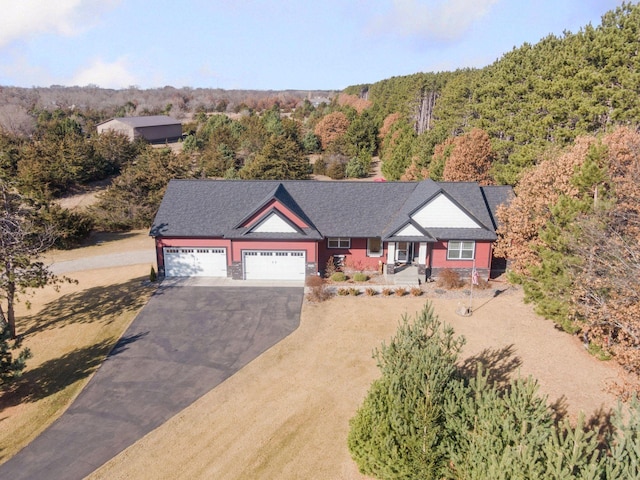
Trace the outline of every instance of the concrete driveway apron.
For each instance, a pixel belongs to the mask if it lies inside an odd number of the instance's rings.
[[[0,478],[66,480],[81,479],[149,432],[156,428],[298,328],[304,288],[285,287],[261,288],[235,287],[160,287],[125,333],[107,359],[67,411],[28,446],[0,467]]]

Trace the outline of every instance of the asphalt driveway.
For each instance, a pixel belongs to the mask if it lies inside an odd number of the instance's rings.
[[[276,287],[270,288],[224,287],[161,287],[139,314],[107,359],[67,411],[50,427],[14,457],[0,467],[0,478],[64,480],[82,479],[118,453],[186,407],[295,330],[299,325],[303,288]]]

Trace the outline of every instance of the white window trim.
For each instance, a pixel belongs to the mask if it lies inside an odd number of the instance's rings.
[[[384,249],[382,239],[379,237],[370,237],[368,238],[367,239],[367,256],[370,257],[382,257],[383,255]],[[378,252],[372,252],[370,249],[370,241],[372,238],[376,238],[379,242],[380,247]]]
[[[327,248],[332,249],[347,249],[351,248],[351,239],[347,237],[327,237]],[[335,245],[331,246],[332,242],[336,243]]]
[[[475,259],[475,255],[476,245],[475,241],[463,240],[449,240],[447,243],[447,260],[452,260],[471,261]],[[462,258],[462,251],[471,251],[471,258]],[[465,243],[472,243],[471,249],[467,249],[463,248]],[[452,249],[452,244],[458,244],[458,247],[456,249]],[[453,252],[458,256],[451,256]]]

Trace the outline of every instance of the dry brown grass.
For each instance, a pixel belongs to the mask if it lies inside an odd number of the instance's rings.
[[[335,297],[323,303],[303,303],[300,328],[207,394],[93,473],[89,478],[98,479],[138,478],[241,479],[251,478],[362,479],[345,445],[350,420],[379,372],[370,353],[394,333],[401,315],[418,312],[426,301],[424,297],[395,297],[390,289],[389,295]],[[433,302],[436,313],[468,339],[463,352],[466,362],[483,361],[505,375],[531,375],[540,380],[541,392],[573,418],[581,409],[589,415],[602,406],[605,412],[617,402],[613,395],[605,391],[607,382],[622,378],[623,372],[613,363],[600,362],[588,354],[577,339],[555,329],[552,323],[539,318],[522,300],[521,292],[512,289],[495,297],[475,299],[471,318],[455,315],[458,299],[435,298]],[[96,305],[83,308],[80,301],[101,292],[106,300],[114,294],[135,292],[131,279],[147,277],[148,265],[79,274],[80,286],[65,285],[59,294],[48,290],[37,293],[37,303],[21,325],[34,330],[26,338],[35,355],[30,370],[66,357],[71,365],[68,384],[47,396],[5,406],[0,417],[0,449],[5,459],[12,451],[15,438],[20,445],[37,434],[61,412],[82,387],[112,341],[123,331],[135,314],[135,307],[121,312],[112,304],[110,319],[90,314]],[[81,311],[79,317],[64,301]]]
[[[346,442],[350,419],[361,403],[372,381],[379,375],[371,351],[393,334],[403,313],[414,314],[426,303],[425,297],[363,296],[337,296],[321,304],[304,302],[299,329],[176,416],[113,459],[88,478],[95,479],[153,478],[224,479],[270,478],[287,479],[363,479],[350,457]],[[472,317],[461,317],[455,314],[457,299],[433,299],[435,312],[468,340],[462,355],[471,364],[478,360],[494,368],[497,375],[532,375],[540,380],[541,390],[560,410],[566,409],[573,418],[582,409],[589,415],[602,406],[606,412],[617,400],[604,390],[607,380],[622,374],[614,364],[600,362],[587,354],[576,339],[556,330],[552,324],[535,315],[530,306],[523,303],[521,293],[509,291],[494,298],[476,299]]]
[[[143,280],[148,277],[148,264],[68,274],[79,284],[63,284],[58,292],[50,287],[36,291],[29,299],[32,307],[28,310],[23,302],[19,305],[17,321],[18,333],[24,335],[24,345],[33,351],[33,358],[29,360],[23,376],[11,391],[0,394],[0,462],[4,462],[39,434],[61,414],[78,394],[151,294],[152,288],[143,286]],[[109,253],[124,248],[133,248],[149,240],[138,233],[110,241],[102,237],[103,244],[75,251],[75,256]],[[50,259],[73,259],[72,251],[50,253]]]

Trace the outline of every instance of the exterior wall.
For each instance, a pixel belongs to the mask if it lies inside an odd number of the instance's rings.
[[[386,263],[389,250],[387,243],[383,243],[383,257],[367,257],[367,238],[352,238],[350,249],[328,249],[326,239],[319,242],[229,240],[220,238],[156,238],[156,255],[159,275],[164,277],[163,247],[190,247],[227,248],[227,257],[228,275],[235,279],[243,279],[242,260],[242,251],[247,250],[303,250],[306,254],[306,264],[307,275],[323,273],[327,262],[331,256],[345,255],[345,266],[356,270],[377,271]],[[419,268],[424,269],[427,277],[437,277],[439,271],[449,268],[459,271],[463,277],[470,276],[473,266],[473,260],[447,260],[447,241],[440,241],[428,245],[425,261],[426,265],[419,264]],[[488,279],[491,271],[492,255],[492,242],[476,240],[475,267],[482,278]],[[387,274],[394,274],[393,263],[387,263]],[[414,244],[414,257],[418,258],[419,242]]]
[[[134,132],[133,128],[115,119],[114,119],[97,126],[97,130],[99,134],[101,134],[109,130],[126,135],[130,141],[134,141]]]
[[[330,256],[345,255],[345,267],[357,270],[378,271],[380,267],[380,262],[386,263],[386,244],[383,244],[383,255],[378,257],[371,257],[367,256],[367,238],[351,238],[351,247],[348,249],[327,248],[327,239],[321,240],[318,244],[318,256],[319,270],[323,273]]]
[[[447,241],[440,241],[433,244],[431,248],[431,274],[436,278],[438,271],[445,269],[456,269],[464,276],[470,276],[474,264],[474,260],[447,260]],[[483,278],[488,279],[491,267],[492,253],[492,242],[486,241],[475,241],[475,266],[479,274]]]
[[[134,129],[134,133],[135,137],[142,137],[151,142],[162,142],[176,140],[182,136],[182,126],[178,123],[173,125],[161,125],[145,127],[138,127]]]
[[[181,238],[155,238],[156,250],[156,257],[159,276],[164,276],[164,268],[163,247],[190,247],[223,248],[227,248],[227,266],[230,267],[232,265],[231,250],[231,241],[229,240],[218,238],[205,239]],[[228,267],[228,273],[230,270]]]

